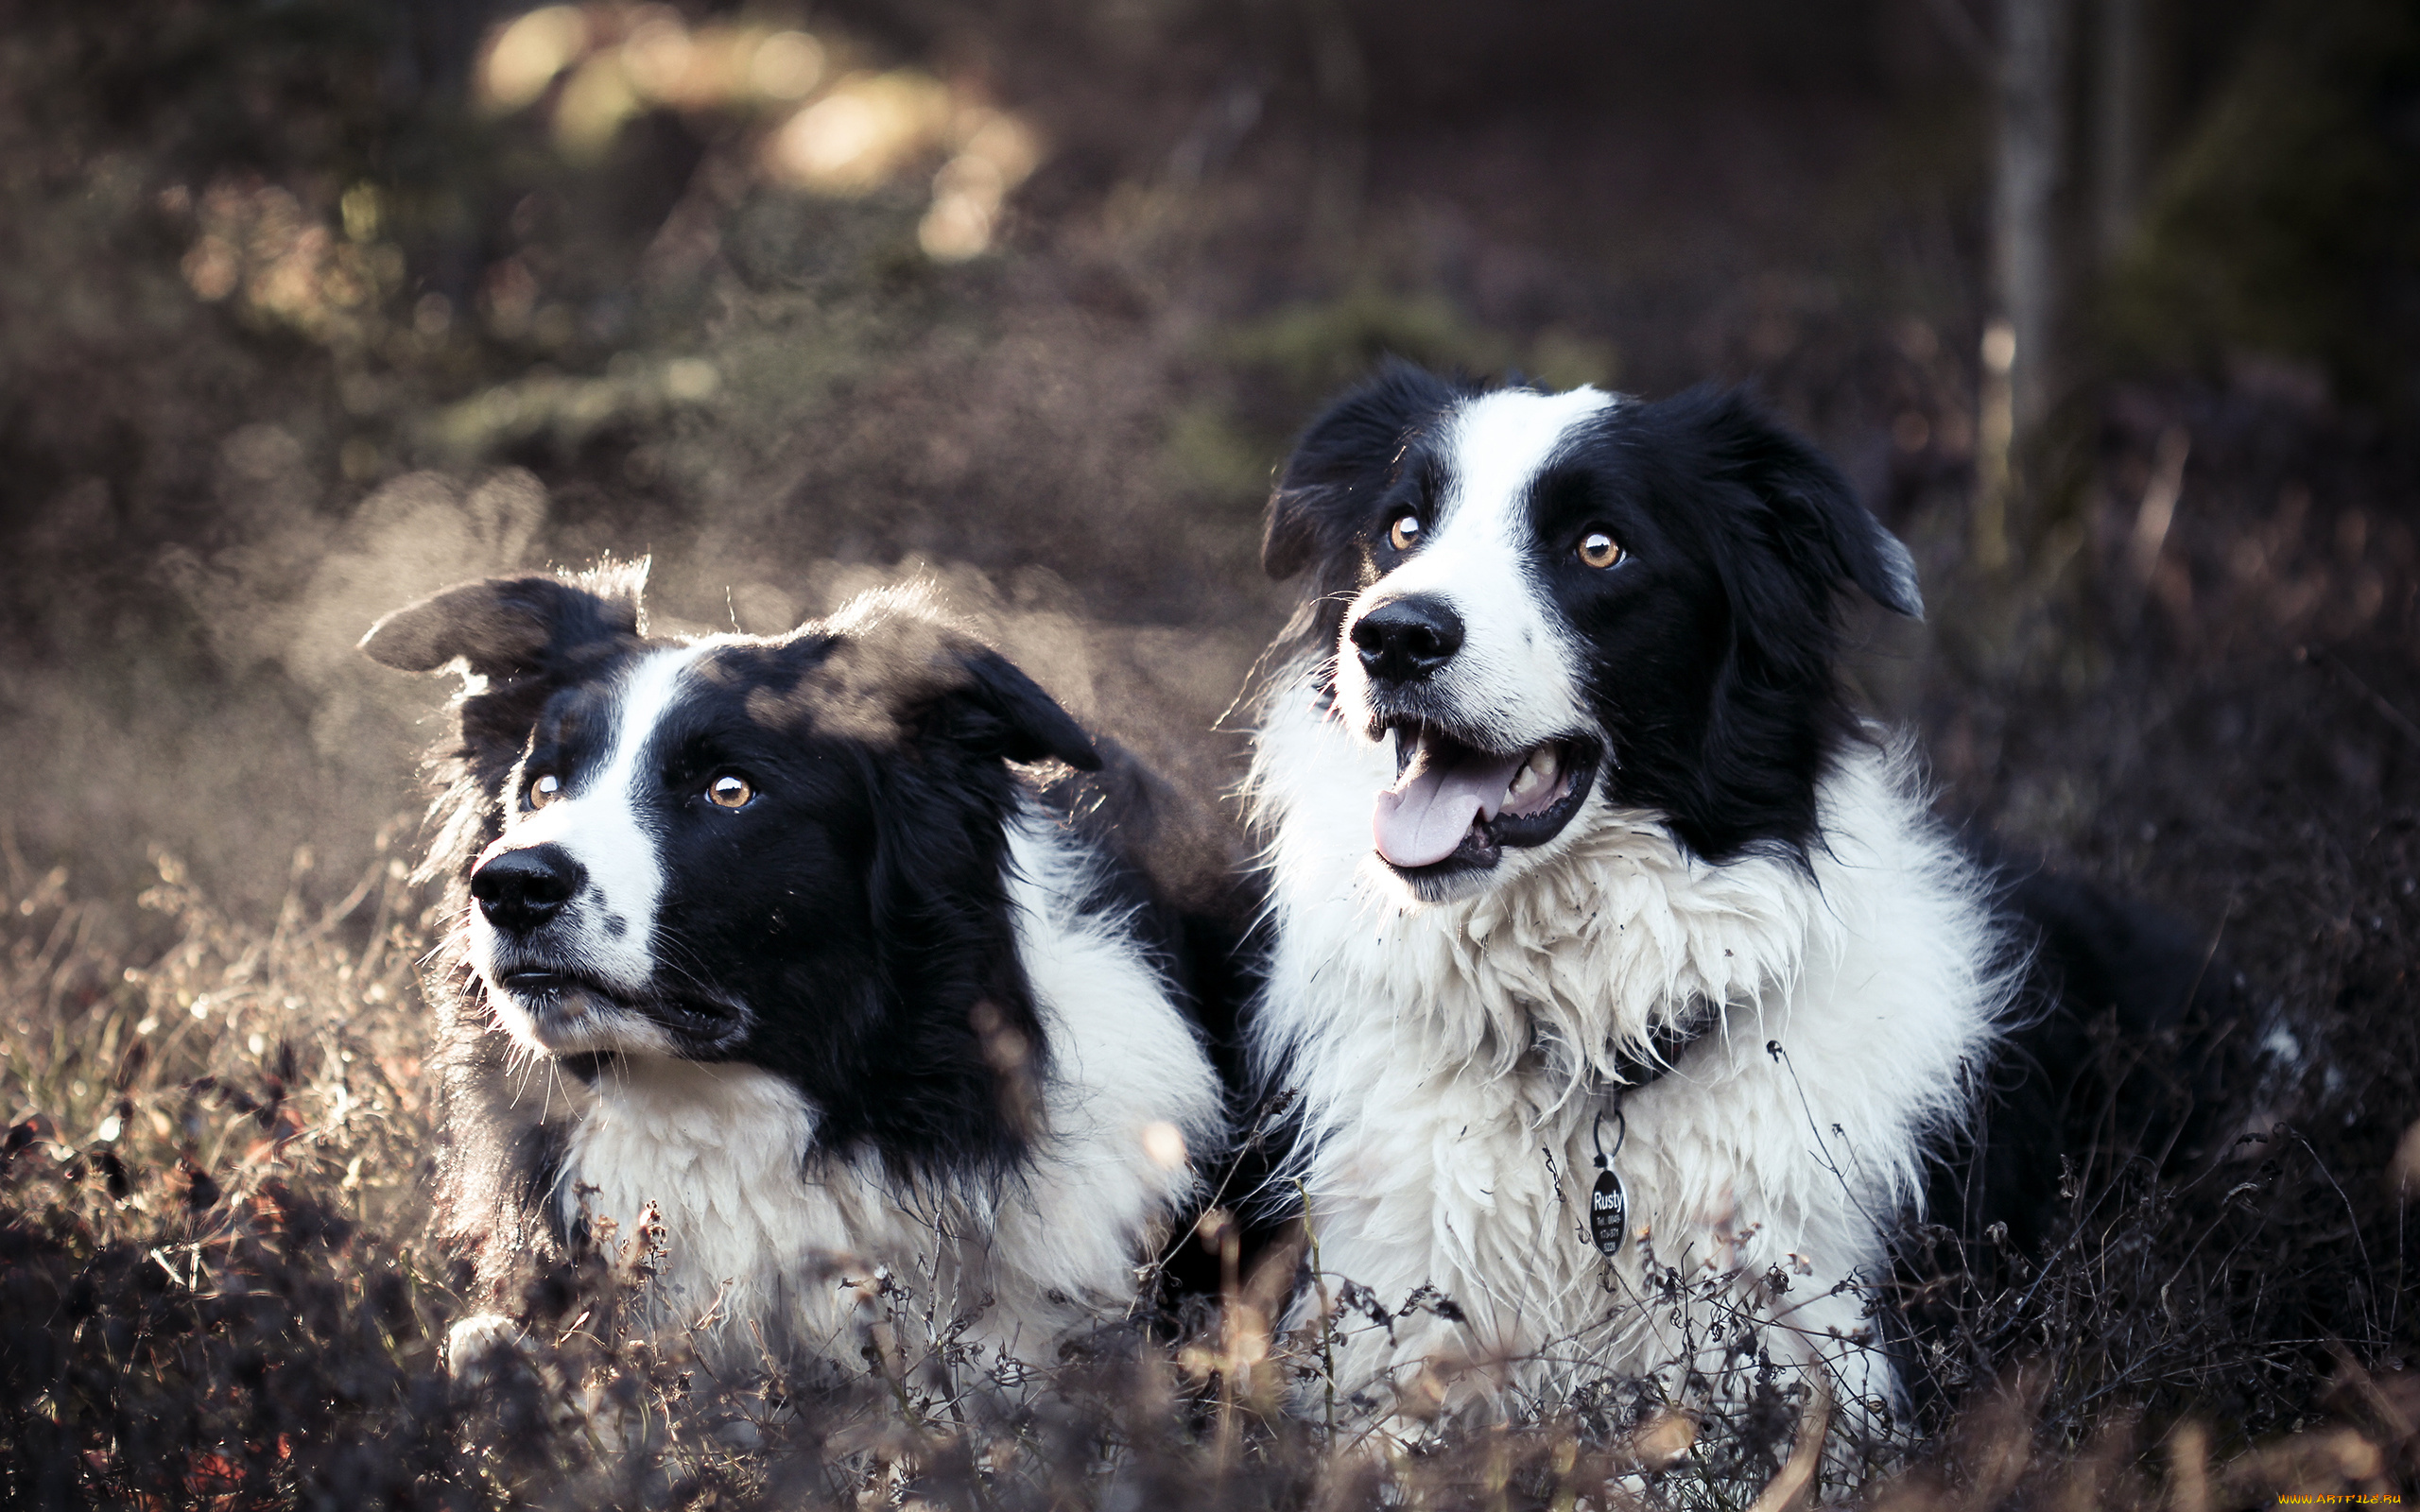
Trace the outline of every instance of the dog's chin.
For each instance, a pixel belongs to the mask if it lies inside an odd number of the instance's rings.
[[[626,1006],[599,994],[578,988],[544,992],[518,991],[489,983],[488,998],[498,1022],[516,1042],[540,1055],[554,1057],[620,1052],[673,1053],[660,1028]]]
[[[1431,906],[1477,897],[1499,886],[1524,869],[1524,858],[1515,858],[1509,866],[1501,861],[1491,864],[1463,863],[1454,858],[1424,868],[1409,868],[1396,866],[1374,850],[1368,859],[1369,869],[1406,904]]]
[[[553,968],[496,971],[483,967],[479,971],[497,1022],[514,1040],[532,1052],[555,1058],[603,1054],[648,1054],[681,1058],[707,1058],[737,1040],[744,1026],[739,1012],[727,1005],[634,1003],[599,981]]]

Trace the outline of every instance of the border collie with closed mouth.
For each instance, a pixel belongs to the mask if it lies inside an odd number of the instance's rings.
[[[987,1357],[1046,1361],[1063,1334],[1132,1303],[1139,1271],[1197,1185],[1189,1161],[1220,1147],[1222,1093],[1138,884],[1009,764],[1101,765],[1084,731],[1024,674],[900,591],[876,593],[783,637],[649,638],[639,610],[644,566],[468,583],[388,615],[362,643],[370,657],[404,670],[462,672],[458,737],[440,746],[431,871],[453,877],[459,922],[442,943],[431,985],[441,1013],[441,1220],[499,1307],[530,1257],[581,1244],[603,1218],[628,1236],[653,1212],[666,1246],[649,1294],[657,1326],[694,1330],[708,1358],[737,1366],[789,1353],[854,1363],[877,1275],[915,1291]],[[458,1325],[456,1361],[507,1331],[492,1314]]]
[[[1363,1286],[1399,1315],[1334,1332],[1335,1384],[1366,1411],[1392,1419],[1551,1407],[1609,1378],[1654,1378],[1672,1400],[1754,1394],[1759,1373],[1824,1390],[1869,1425],[1890,1418],[1899,1398],[1869,1296],[1890,1268],[1886,1227],[1920,1194],[1932,1142],[1965,1117],[1972,1062],[1991,1052],[2021,975],[1988,878],[1932,819],[1907,754],[1852,713],[1835,678],[1839,597],[1852,588],[1904,616],[1922,614],[1913,563],[1829,464],[1736,394],[1703,390],[1653,404],[1596,391],[1480,387],[1395,365],[1325,411],[1305,433],[1273,493],[1263,557],[1273,576],[1312,578],[1260,708],[1251,798],[1265,840],[1275,945],[1252,1036],[1260,1076],[1293,1094],[1305,1212],[1326,1282]]]

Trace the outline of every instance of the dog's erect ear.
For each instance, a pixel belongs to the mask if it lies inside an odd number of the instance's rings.
[[[1471,389],[1398,360],[1390,359],[1374,377],[1333,403],[1304,433],[1272,492],[1262,549],[1263,569],[1274,579],[1290,578],[1350,533],[1388,480],[1409,435]]]
[[[942,725],[950,740],[1021,764],[1055,758],[1081,771],[1100,770],[1101,761],[1085,730],[1045,691],[999,652],[974,645],[960,656],[966,679],[942,696]]]
[[[574,582],[552,576],[494,577],[459,585],[389,613],[373,625],[359,645],[373,660],[404,671],[436,671],[458,660],[474,674],[490,679],[517,679],[566,662],[589,647],[634,640],[642,633],[640,600],[647,562],[601,568]]]
[[[1824,456],[1772,420],[1743,393],[1734,391],[1688,395],[1679,402],[1699,404],[1717,471],[1754,493],[1770,512],[1771,524],[1784,552],[1812,559],[1834,580],[1854,584],[1879,604],[1906,617],[1921,620],[1925,614],[1915,564],[1907,548],[1858,502],[1850,484]]]

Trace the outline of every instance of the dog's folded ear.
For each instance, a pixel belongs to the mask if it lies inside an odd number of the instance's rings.
[[[1389,359],[1374,377],[1335,402],[1308,426],[1290,456],[1271,496],[1261,553],[1264,569],[1274,580],[1291,577],[1351,534],[1377,501],[1410,434],[1471,389],[1397,359]]]
[[[959,656],[965,679],[942,696],[940,725],[947,738],[971,748],[1021,764],[1055,758],[1082,772],[1100,770],[1101,761],[1085,730],[1029,677],[997,651],[975,644]]]
[[[1923,620],[1924,609],[1915,563],[1907,547],[1860,503],[1848,480],[1820,453],[1766,415],[1752,399],[1742,392],[1700,390],[1673,403],[1696,406],[1721,474],[1746,487],[1767,508],[1771,524],[1787,552],[1819,565],[1833,580],[1852,583],[1879,604],[1909,618]]]
[[[374,624],[360,643],[361,651],[383,664],[412,672],[434,672],[458,661],[473,674],[491,679],[518,679],[576,658],[585,648],[633,641],[643,632],[640,600],[647,562],[606,565],[573,581],[547,576],[488,578],[461,584],[391,612]]]

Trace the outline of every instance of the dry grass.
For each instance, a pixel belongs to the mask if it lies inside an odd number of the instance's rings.
[[[434,924],[427,898],[385,853],[332,907],[306,909],[299,884],[273,923],[257,927],[220,914],[167,856],[144,898],[156,943],[135,948],[114,906],[16,868],[6,901],[8,1060],[0,1097],[13,1111],[0,1189],[1,1498],[20,1506],[934,1504],[959,1507],[1734,1506],[1761,1485],[1764,1512],[1856,1488],[1815,1473],[1821,1415],[1782,1381],[1730,1422],[1672,1412],[1643,1383],[1605,1383],[1580,1412],[1392,1445],[1284,1406],[1319,1398],[1320,1336],[1271,1340],[1256,1297],[1197,1310],[1184,1329],[1110,1328],[1003,1397],[907,1277],[883,1283],[884,1325],[861,1366],[716,1381],[681,1346],[635,1327],[655,1236],[608,1237],[578,1266],[531,1280],[528,1345],[475,1391],[448,1383],[437,1344],[460,1307],[448,1261],[425,1238],[423,1185],[433,1131],[419,1068],[424,1021],[415,970]],[[2375,1372],[2337,1340],[2238,1337],[2223,1249],[2263,1238],[2239,1192],[2178,1252],[2174,1217],[2194,1194],[2135,1178],[2077,1194],[2078,1221],[2047,1260],[2000,1255],[1982,1277],[1938,1246],[1908,1268],[1931,1372],[1947,1388],[1940,1431],[1909,1450],[1866,1457],[1861,1495],[1891,1506],[2246,1506],[2282,1493],[2384,1493],[2420,1470],[2420,1376]],[[2158,1400],[2222,1401],[2247,1373],[2302,1400],[2308,1421],[2253,1443],[2205,1414],[2144,1415]],[[2294,1388],[2312,1349],[2338,1360],[2325,1389]],[[1367,1326],[1375,1299],[1340,1293],[1336,1326]]]

